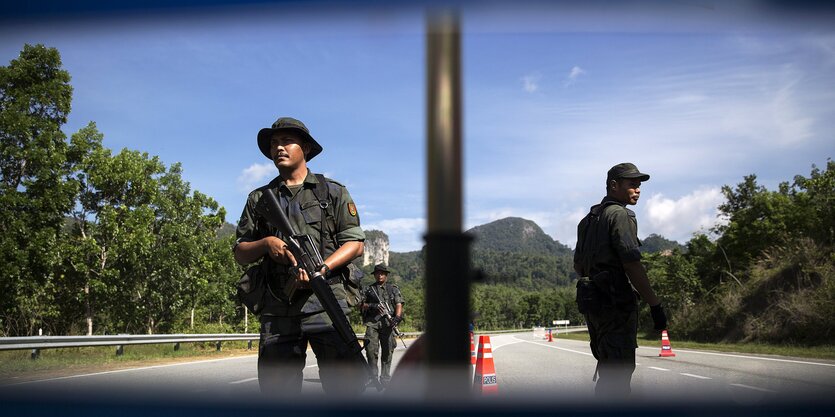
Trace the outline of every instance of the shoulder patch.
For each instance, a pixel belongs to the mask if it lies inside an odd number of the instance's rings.
[[[347,205],[348,211],[350,215],[356,217],[358,213],[357,210],[356,205],[352,202],[348,202]]]

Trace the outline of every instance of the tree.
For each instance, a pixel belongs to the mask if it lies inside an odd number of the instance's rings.
[[[55,316],[54,289],[60,257],[57,244],[64,222],[63,214],[71,207],[75,185],[65,178],[73,162],[68,157],[68,147],[60,128],[69,113],[72,94],[69,74],[62,68],[58,50],[40,45],[25,45],[18,59],[12,60],[8,66],[0,67],[0,216],[3,220],[0,224],[0,290],[4,295],[0,304],[0,311],[4,334],[32,335],[45,319]]]

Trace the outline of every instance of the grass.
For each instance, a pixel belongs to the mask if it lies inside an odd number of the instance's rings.
[[[671,345],[674,352],[676,348],[700,350],[741,353],[773,355],[807,358],[835,360],[835,346],[830,345],[814,346],[780,345],[753,343],[736,343],[732,344],[722,343],[706,343],[671,339]],[[589,341],[588,332],[577,332],[575,333],[559,333],[556,338]],[[638,336],[638,345],[646,347],[661,346],[660,336],[653,338]]]
[[[214,343],[181,343],[179,350],[175,351],[172,344],[130,345],[124,346],[124,355],[116,356],[116,346],[49,349],[41,350],[39,359],[31,360],[31,350],[0,351],[0,384],[89,371],[91,372],[126,368],[140,365],[144,366],[167,363],[173,363],[186,360],[219,358],[257,353],[257,341],[251,350],[247,350],[247,342],[241,341],[223,342],[222,351],[217,351]]]

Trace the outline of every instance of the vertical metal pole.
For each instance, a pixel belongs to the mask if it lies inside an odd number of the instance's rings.
[[[462,127],[460,26],[458,17],[453,11],[429,14],[427,25],[427,177],[428,220],[426,239],[426,327],[427,361],[429,368],[429,394],[434,398],[460,398],[470,392],[469,367],[470,355],[468,341],[469,289],[470,273],[469,252],[470,238],[462,233]]]

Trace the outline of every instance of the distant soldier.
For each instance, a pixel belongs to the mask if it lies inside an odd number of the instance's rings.
[[[630,383],[635,367],[635,350],[637,346],[637,315],[638,305],[635,291],[649,304],[655,330],[666,330],[667,319],[660,301],[652,289],[641,261],[640,242],[637,237],[637,221],[634,212],[625,205],[635,205],[639,199],[641,182],[649,180],[650,176],[640,172],[633,163],[621,163],[611,168],[608,172],[606,183],[607,194],[599,204],[592,206],[589,213],[578,225],[578,238],[574,258],[574,268],[581,278],[577,285],[577,301],[580,312],[584,314],[588,325],[591,350],[598,363],[595,377],[599,377],[594,391],[598,397],[618,399],[628,397],[631,392]]]
[[[393,330],[402,320],[404,300],[399,289],[396,285],[387,283],[387,278],[390,272],[384,262],[375,266],[373,273],[376,281],[365,290],[363,302],[360,306],[366,326],[365,343],[366,356],[371,367],[375,377],[379,377],[379,381],[384,387],[392,377],[390,371],[393,353],[396,346],[395,336]],[[379,354],[381,361],[381,368],[378,374],[377,364]]]

